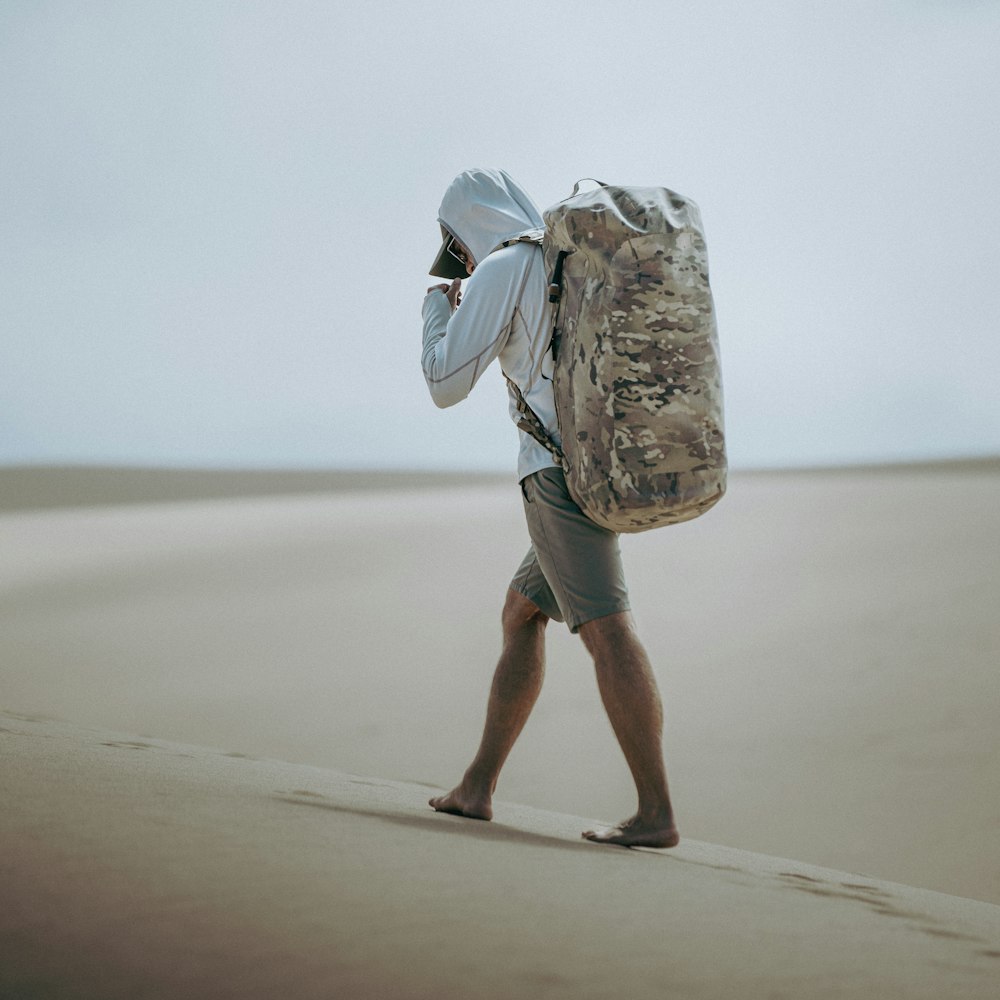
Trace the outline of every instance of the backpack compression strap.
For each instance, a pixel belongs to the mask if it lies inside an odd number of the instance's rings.
[[[517,410],[521,416],[517,423],[517,427],[530,435],[550,452],[560,467],[565,471],[565,458],[561,450],[550,437],[540,419],[527,403],[518,385],[504,372],[504,376],[510,390],[514,396]]]

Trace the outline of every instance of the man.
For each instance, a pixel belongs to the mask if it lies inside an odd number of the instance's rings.
[[[601,843],[662,848],[678,844],[662,752],[662,708],[655,678],[630,612],[617,535],[588,520],[568,494],[562,471],[549,451],[521,429],[518,471],[531,545],[509,586],[502,614],[503,646],[492,684],[481,745],[460,783],[448,794],[429,800],[435,810],[483,820],[492,819],[492,795],[501,769],[540,694],[544,673],[544,634],[548,620],[564,621],[582,640],[593,659],[602,700],[633,777],[639,797],[636,815],[610,828],[583,832],[584,838]],[[552,385],[553,358],[549,345],[551,315],[541,250],[536,243],[510,241],[544,226],[539,211],[524,190],[504,171],[476,169],[462,172],[447,189],[438,215],[444,241],[429,273],[452,281],[429,288],[423,307],[423,371],[434,402],[444,408],[464,400],[489,365],[496,359],[555,441],[559,441]],[[510,411],[515,424],[519,418],[513,390]],[[463,297],[461,278],[470,276]]]

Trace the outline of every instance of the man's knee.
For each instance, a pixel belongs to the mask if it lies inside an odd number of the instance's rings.
[[[536,604],[516,591],[509,588],[502,613],[502,623],[504,634],[509,635],[530,628],[543,628],[548,624],[549,619]]]
[[[578,633],[589,653],[595,658],[609,652],[614,653],[629,647],[641,647],[633,616],[629,610],[594,619],[579,626]]]

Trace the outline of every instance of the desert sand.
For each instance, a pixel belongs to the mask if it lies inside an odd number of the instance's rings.
[[[0,516],[0,735],[1,997],[439,997],[660,995],[682,997],[994,997],[1000,976],[1000,712],[996,670],[1000,638],[1000,466],[977,463],[942,467],[734,474],[728,498],[700,521],[623,540],[636,617],[656,668],[667,706],[666,754],[683,842],[673,851],[623,851],[578,840],[587,824],[624,818],[635,806],[626,770],[602,711],[582,645],[561,626],[550,625],[547,688],[501,779],[494,824],[436,815],[425,798],[457,780],[475,745],[499,639],[498,616],[504,589],[527,544],[516,486],[501,481],[376,481],[263,497],[215,484],[207,496],[170,500],[103,486],[100,501],[53,485],[35,507],[23,495]]]

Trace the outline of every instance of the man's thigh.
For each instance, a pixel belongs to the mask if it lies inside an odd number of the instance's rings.
[[[526,478],[522,484],[524,506],[532,547],[522,566],[522,572],[533,557],[560,613],[548,616],[563,619],[574,633],[587,621],[628,610],[629,602],[622,564],[618,536],[588,519],[570,496],[561,469],[547,468]],[[549,613],[543,604],[527,592],[528,597]]]

